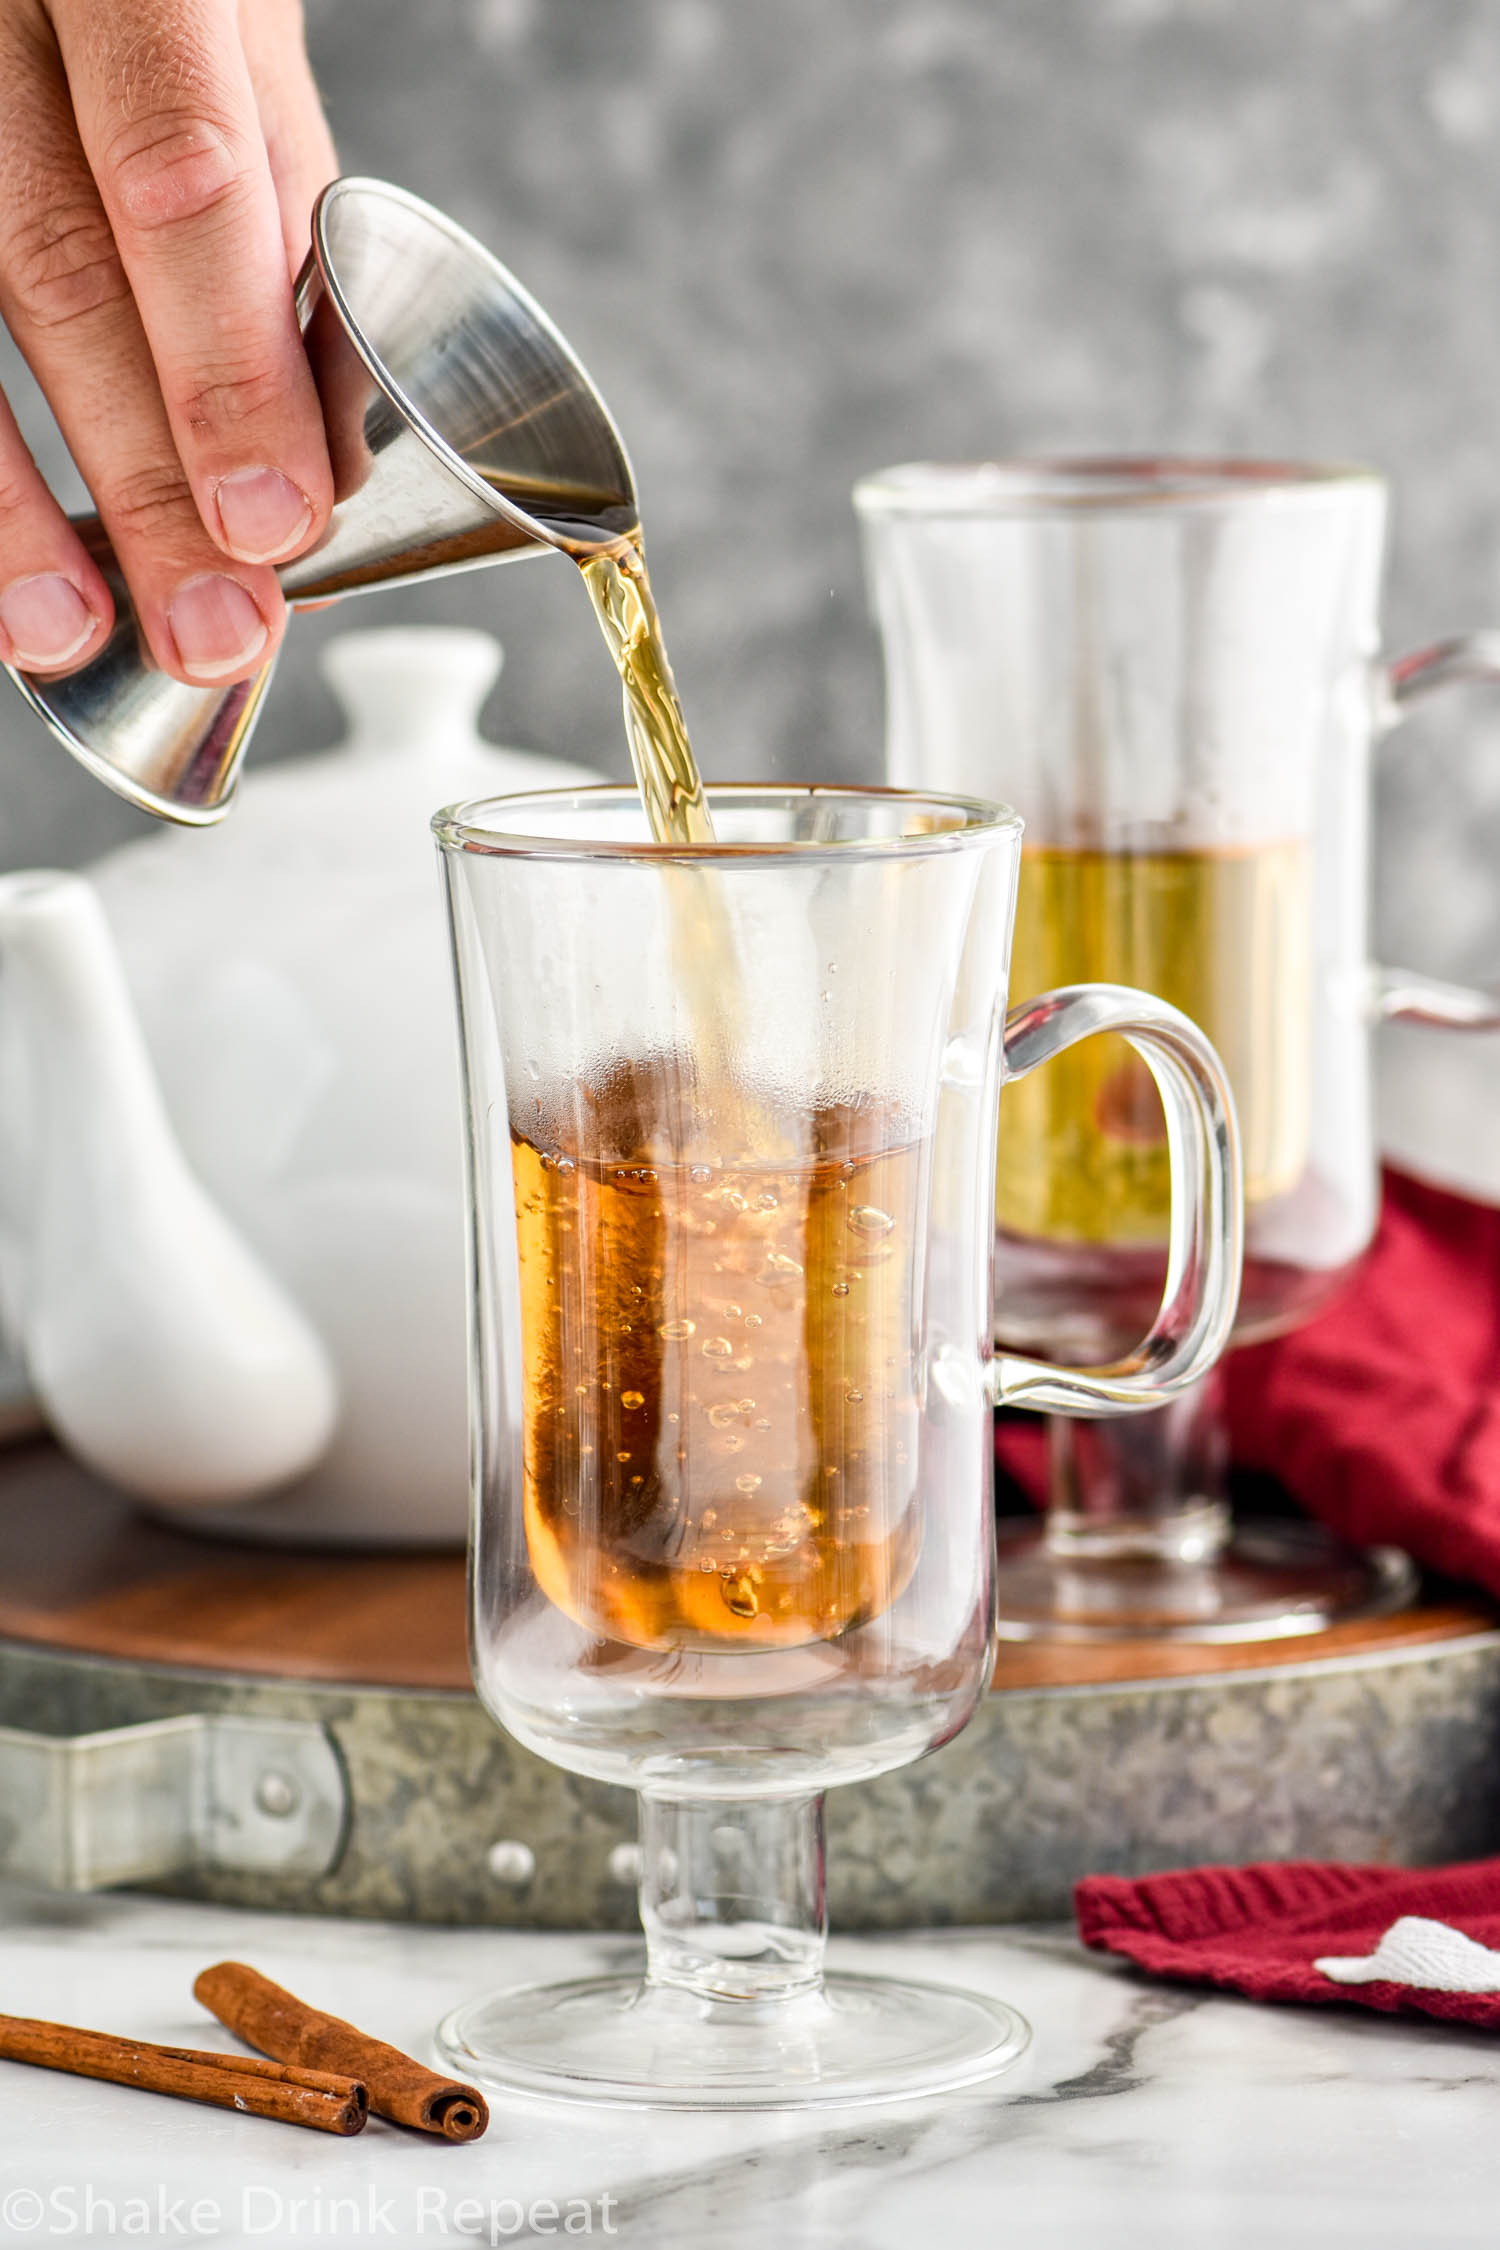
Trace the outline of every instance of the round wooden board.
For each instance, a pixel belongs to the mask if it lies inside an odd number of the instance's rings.
[[[0,1456],[0,1640],[160,1666],[393,1689],[468,1692],[464,1558],[452,1552],[361,1553],[275,1549],[203,1538],[148,1517],[47,1443],[34,1443]],[[1401,1615],[1272,1642],[1220,1646],[1146,1641],[1097,1646],[1022,1644],[1001,1649],[993,1683],[1000,1690],[1036,1690],[1256,1670],[1412,1648],[1494,1631],[1500,1619],[1480,1598],[1457,1594],[1430,1599]]]

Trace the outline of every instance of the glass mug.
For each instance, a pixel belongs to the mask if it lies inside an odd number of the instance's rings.
[[[1450,644],[1393,666],[1380,662],[1377,614],[1386,508],[1384,483],[1365,469],[1229,461],[1113,459],[898,468],[863,481],[854,493],[888,673],[888,777],[899,785],[1003,794],[1028,824],[1015,941],[1022,984],[1113,977],[1163,994],[1204,1026],[1227,1064],[1242,1124],[1247,1198],[1245,1278],[1235,1341],[1280,1334],[1317,1310],[1346,1282],[1372,1237],[1379,1199],[1369,1060],[1372,1022],[1395,1013],[1466,1025],[1500,1022],[1489,1000],[1368,966],[1369,757],[1373,738],[1419,690],[1473,674],[1485,644]],[[1134,1631],[1223,1639],[1265,1637],[1401,1605],[1414,1586],[1409,1564],[1388,1550],[1361,1558],[1304,1523],[1233,1530],[1223,1496],[1223,1448],[1211,1384],[1144,1422],[1052,1427],[1052,1507],[1044,1530],[1017,1527],[1001,1549],[1001,1631],[1090,1638]],[[1153,1296],[1166,1244],[1167,1140],[1149,1080],[1118,1040],[1099,1040],[1006,1100],[997,1145],[997,1308],[1002,1342],[1108,1358]]]
[[[957,1733],[985,1690],[992,1658],[992,1431],[995,1398],[1088,1415],[1151,1407],[1203,1374],[1229,1329],[1239,1278],[1239,1176],[1232,1099],[1209,1043],[1170,1006],[1114,986],[1083,986],[1004,1012],[1021,824],[1009,810],[968,799],[840,789],[719,787],[712,798],[718,841],[691,849],[650,843],[636,792],[620,787],[494,800],[439,814],[462,1022],[472,1217],[473,1669],[481,1700],[510,1734],[556,1765],[640,1792],[647,1975],[508,1993],[459,2008],[439,2035],[453,2065],[512,2089],[632,2104],[785,2106],[880,2099],[985,2077],[1019,2053],[1027,2032],[1013,2012],[966,1993],[823,1974],[822,1791],[907,1764]],[[1125,1037],[1161,1086],[1173,1146],[1172,1259],[1150,1333],[1107,1367],[1083,1372],[992,1352],[993,1154],[1000,1087],[1100,1031]]]

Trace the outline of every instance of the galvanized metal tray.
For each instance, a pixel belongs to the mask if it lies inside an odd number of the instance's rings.
[[[565,1774],[511,1743],[482,1712],[465,1684],[462,1560],[454,1555],[281,1554],[205,1541],[149,1521],[44,1444],[0,1462],[0,1870],[75,1890],[128,1881],[221,1901],[355,1915],[545,1927],[634,1925],[634,1819],[628,1794]],[[1014,1648],[1001,1654],[993,1691],[967,1732],[932,1759],[829,1798],[831,1912],[843,1928],[999,1921],[1066,1913],[1074,1880],[1088,1872],[1292,1856],[1425,1862],[1500,1851],[1500,1620],[1478,1601],[1460,1597],[1271,1648]]]

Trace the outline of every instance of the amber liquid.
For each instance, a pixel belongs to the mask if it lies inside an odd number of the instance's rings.
[[[1204,1029],[1223,1058],[1235,1093],[1244,1143],[1247,1199],[1253,1204],[1287,1193],[1299,1183],[1307,1164],[1310,1126],[1312,966],[1308,870],[1304,847],[1288,843],[1240,851],[1134,854],[1036,849],[1023,854],[1015,932],[1011,988],[1022,995],[1093,979],[1139,986],[1174,1003]],[[1074,1244],[1150,1244],[1164,1239],[1169,1209],[1169,1163],[1161,1105],[1147,1067],[1121,1039],[1103,1037],[1085,1041],[1002,1094],[997,1163],[997,1223],[1005,1234]]]
[[[885,1145],[871,1111],[831,1108],[788,1124],[779,1148],[751,1159],[719,1152],[717,1120],[676,1070],[623,1068],[609,1085],[568,1096],[561,1130],[513,1132],[523,1328],[525,1521],[531,1565],[547,1597],[589,1630],[645,1648],[768,1649],[827,1639],[887,1609],[911,1573],[917,1546],[916,1246],[921,1238],[925,1163],[919,1145]]]
[[[622,681],[626,727],[637,786],[655,840],[695,845],[715,840],[702,779],[694,756],[661,631],[639,534],[614,549],[586,557],[579,563],[598,621]]]

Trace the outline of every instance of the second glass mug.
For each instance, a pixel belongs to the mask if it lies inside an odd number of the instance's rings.
[[[473,1668],[481,1700],[510,1733],[553,1764],[640,1792],[647,1974],[507,1993],[459,2007],[439,2036],[452,2065],[513,2090],[645,2106],[787,2106],[886,2099],[987,2077],[1021,2051],[1027,2032],[1012,2010],[964,1992],[823,1974],[822,1791],[907,1764],[957,1733],[987,1685],[992,1657],[992,1403],[998,1398],[1084,1415],[1148,1409],[1203,1374],[1228,1332],[1239,1283],[1240,1173],[1232,1098],[1212,1047],[1183,1015],[1147,994],[1084,986],[1004,1011],[1022,824],[1010,811],[970,799],[840,789],[722,787],[712,797],[718,841],[691,849],[651,843],[635,791],[613,788],[491,801],[439,815],[459,987],[472,1210]],[[1173,1150],[1172,1259],[1150,1333],[1110,1367],[1079,1371],[992,1352],[993,1149],[1001,1087],[1103,1030],[1126,1037],[1161,1087]]]
[[[1368,965],[1369,760],[1372,742],[1414,696],[1464,678],[1495,677],[1495,636],[1473,636],[1391,664],[1380,657],[1378,612],[1387,491],[1371,471],[1303,464],[1139,458],[906,466],[864,480],[855,495],[888,670],[888,778],[905,787],[976,788],[1014,801],[1028,824],[1016,948],[1026,978],[1112,975],[1166,994],[1204,1026],[1224,1057],[1238,1100],[1247,1169],[1246,1271],[1236,1342],[1281,1334],[1319,1309],[1350,1278],[1373,1235],[1379,1201],[1369,1062],[1372,1024],[1395,1015],[1472,1029],[1500,1024],[1492,999]],[[1138,1632],[1218,1639],[1265,1638],[1399,1605],[1414,1586],[1409,1565],[1389,1549],[1360,1557],[1305,1523],[1232,1526],[1223,1496],[1224,1446],[1212,1382],[1156,1417],[1051,1430],[1051,1504],[1045,1528],[1016,1527],[1003,1544],[998,1596],[1002,1632],[1084,1638]],[[1116,1042],[1101,1042],[1006,1106],[999,1137],[999,1336],[1024,1347],[1106,1357],[1152,1292],[1165,1238],[1165,1145],[1149,1087]]]

